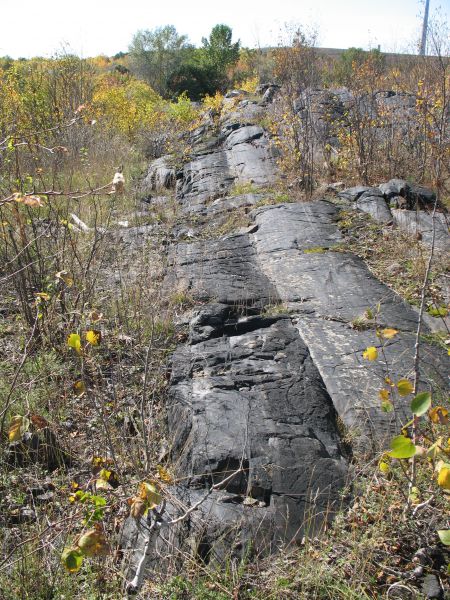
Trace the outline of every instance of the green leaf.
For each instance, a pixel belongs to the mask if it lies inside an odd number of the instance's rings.
[[[445,318],[448,314],[448,310],[446,306],[440,306],[438,307],[432,307],[427,310],[427,311],[431,316],[436,317],[440,317]]]
[[[80,549],[72,547],[64,549],[61,559],[65,569],[69,572],[72,573],[78,572],[81,567],[83,560],[83,554]]]
[[[416,451],[416,447],[410,438],[406,437],[402,435],[400,435],[392,439],[391,444],[391,450],[388,454],[390,457],[400,459],[406,459],[410,458],[415,455]]]
[[[441,542],[445,545],[448,546],[450,546],[450,529],[446,529],[448,530],[438,530],[437,532]]]
[[[428,392],[422,392],[415,396],[411,403],[411,410],[415,416],[421,416],[427,412],[431,405],[431,394]]]
[[[387,400],[383,400],[381,404],[381,410],[384,412],[389,413],[393,411],[394,409],[394,407],[391,401]]]
[[[91,499],[93,503],[96,507],[101,507],[106,506],[106,500],[104,497],[95,495],[94,497],[94,494],[91,498]]]

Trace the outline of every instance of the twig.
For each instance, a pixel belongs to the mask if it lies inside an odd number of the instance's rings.
[[[393,591],[397,589],[401,589],[406,590],[410,593],[413,592],[414,594],[414,590],[410,587],[405,585],[398,582],[391,584],[386,593],[386,597],[389,598],[390,596],[391,591]]]
[[[73,200],[78,200],[88,196],[109,194],[112,192],[104,192],[104,190],[112,187],[112,181],[96,188],[91,188],[88,190],[80,190],[62,191],[58,190],[36,191],[21,194],[21,197],[26,198],[32,196],[61,197],[69,197]],[[0,206],[14,202],[16,199],[16,194],[12,194],[0,201]]]
[[[435,497],[434,493],[432,496],[425,501],[417,505],[414,509],[412,513],[413,518],[419,510],[427,506],[432,502]]]
[[[238,469],[226,478],[216,484],[212,485],[210,489],[206,492],[204,496],[187,510],[184,514],[177,518],[171,520],[167,522],[168,525],[172,525],[182,521],[185,519],[203,503],[214,491],[219,490],[222,486],[226,484],[231,480],[238,474],[243,471],[242,464],[241,464]]]
[[[152,321],[149,345],[145,356],[144,377],[141,400],[140,411],[142,430],[142,435],[144,444],[145,458],[145,471],[148,472],[150,461],[150,452],[148,440],[146,433],[145,418],[145,405],[147,396],[148,378],[149,371],[150,355],[153,349],[154,327],[154,321],[152,317]]]

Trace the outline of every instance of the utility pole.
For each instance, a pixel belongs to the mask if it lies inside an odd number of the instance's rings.
[[[430,0],[426,0],[423,24],[422,35],[420,50],[420,55],[424,56],[426,54],[426,50],[427,32],[428,26],[429,6]]]

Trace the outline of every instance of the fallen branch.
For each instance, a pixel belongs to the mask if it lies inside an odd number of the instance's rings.
[[[87,225],[78,217],[73,213],[71,213],[70,216],[71,218],[79,228],[82,231],[86,233],[90,231],[92,231],[91,230],[88,225]]]
[[[151,518],[151,523],[148,529],[148,536],[144,547],[144,551],[137,567],[135,575],[131,582],[126,585],[126,592],[129,594],[137,594],[142,585],[146,567],[150,553],[150,550],[152,546],[153,538],[159,535],[159,529],[162,523],[162,515],[165,509],[165,501],[163,501],[160,511],[153,510],[148,512],[147,520]]]

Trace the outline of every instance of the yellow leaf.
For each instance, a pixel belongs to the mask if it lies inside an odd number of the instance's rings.
[[[439,472],[438,479],[438,484],[441,488],[446,490],[450,490],[450,467],[446,466],[442,466]]]
[[[90,330],[86,332],[85,337],[87,342],[93,346],[95,346],[99,344],[101,340],[101,332],[97,330]]]
[[[448,423],[448,419],[449,411],[441,406],[437,406],[429,411],[429,418],[433,423],[440,424],[444,425]]]
[[[109,489],[109,486],[108,481],[102,478],[98,478],[97,480],[96,478],[95,485],[97,490],[104,489]]]
[[[138,519],[143,516],[146,510],[146,506],[145,502],[142,498],[138,497],[136,497],[132,499],[131,503],[130,512],[130,516],[135,519]]]
[[[386,328],[381,331],[382,336],[387,339],[390,339],[396,336],[399,332],[398,330],[391,328]]]
[[[385,389],[381,389],[379,392],[379,396],[381,400],[385,401],[389,400],[390,395],[390,391]]]
[[[162,498],[158,491],[156,487],[153,483],[148,483],[144,482],[140,484],[139,496],[146,504],[146,508],[151,509],[155,508],[162,500]]]
[[[96,489],[108,489],[111,487],[115,489],[121,484],[119,480],[116,472],[105,468],[101,468],[98,474],[98,479],[96,479]],[[92,469],[96,471],[96,468]]]
[[[61,271],[57,273],[56,273],[55,277],[60,280],[64,282],[67,286],[68,287],[72,287],[74,283],[73,278],[66,272],[68,271]]]
[[[100,527],[95,527],[84,534],[78,539],[77,546],[85,556],[97,556],[106,554],[108,550],[106,539]]]
[[[173,482],[173,478],[169,472],[160,465],[157,465],[157,468],[158,474],[161,480],[169,484]]]
[[[378,356],[378,352],[376,348],[374,347],[368,347],[364,353],[363,354],[363,358],[372,361],[376,360]]]
[[[390,467],[388,463],[384,461],[380,461],[379,466],[380,471],[384,474],[388,474],[390,471]]]
[[[397,387],[399,395],[403,397],[408,395],[412,393],[414,389],[414,388],[410,381],[409,381],[405,379],[398,380]]]
[[[47,301],[50,299],[50,295],[48,293],[42,292],[38,292],[40,293],[36,293],[36,297],[39,299],[46,301]]]
[[[68,336],[67,343],[70,348],[74,349],[77,353],[77,354],[81,354],[81,339],[79,334],[73,333]]]
[[[93,468],[94,467],[102,467],[107,465],[112,464],[112,460],[106,457],[98,456],[93,456],[92,461]]]
[[[27,196],[23,198],[23,203],[28,206],[33,207],[42,207],[43,203],[41,198],[37,196]]]
[[[9,430],[8,433],[9,442],[13,442],[21,440],[25,432],[29,430],[30,422],[28,418],[20,415],[16,415],[11,417]]]
[[[80,396],[87,390],[83,381],[79,380],[80,381],[76,381],[73,385],[73,389],[75,393],[79,396]]]
[[[102,468],[99,474],[99,476],[107,481],[111,477],[112,471],[105,468]]]

